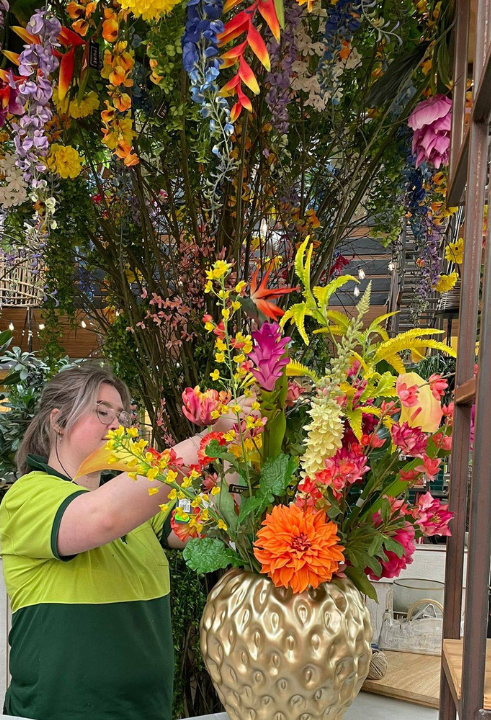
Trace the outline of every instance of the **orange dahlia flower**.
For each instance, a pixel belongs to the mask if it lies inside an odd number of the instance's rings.
[[[302,509],[294,505],[277,505],[266,517],[257,535],[254,552],[262,567],[261,572],[269,575],[276,587],[291,587],[294,593],[302,592],[308,587],[316,588],[320,583],[330,581],[340,563],[344,562],[343,547],[339,543],[336,524],[328,519],[323,511],[316,512],[312,508]]]

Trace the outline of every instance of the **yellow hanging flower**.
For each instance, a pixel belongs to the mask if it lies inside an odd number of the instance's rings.
[[[459,238],[457,241],[450,243],[447,247],[445,251],[445,257],[449,262],[453,262],[457,264],[462,264],[463,260],[464,244],[463,238]]]
[[[120,4],[124,10],[128,10],[136,17],[141,17],[145,20],[151,20],[170,13],[180,0],[121,0]]]
[[[99,99],[97,93],[90,91],[79,103],[77,99],[71,99],[67,96],[60,102],[57,88],[55,88],[53,92],[53,101],[59,113],[67,114],[74,119],[84,118],[92,114],[99,106]]]
[[[448,275],[440,275],[437,283],[435,287],[435,290],[440,293],[447,292],[453,288],[457,282],[458,276],[458,272],[454,272]]]
[[[63,146],[56,143],[51,145],[50,153],[47,159],[47,164],[50,171],[57,174],[63,178],[75,178],[80,174],[82,167],[82,160],[75,148],[68,146]]]
[[[308,412],[313,421],[306,428],[308,432],[306,451],[302,457],[302,464],[305,475],[313,478],[316,472],[324,468],[324,460],[333,456],[342,445],[342,439],[344,432],[344,427],[341,418],[341,408],[335,400],[329,397],[321,396],[312,400],[311,408]]]

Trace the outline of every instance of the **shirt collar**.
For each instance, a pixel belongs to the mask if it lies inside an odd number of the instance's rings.
[[[29,454],[26,459],[27,466],[31,470],[35,470],[45,472],[51,476],[55,476],[66,481],[72,482],[71,478],[70,478],[54,469],[48,465],[45,457],[34,455]]]

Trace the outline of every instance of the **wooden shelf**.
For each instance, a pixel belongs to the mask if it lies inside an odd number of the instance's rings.
[[[363,686],[364,691],[414,703],[428,707],[439,708],[439,703],[441,656],[424,655],[404,652],[384,651],[387,657],[388,667],[386,675],[380,680],[366,680]]]
[[[457,708],[460,706],[461,693],[462,661],[463,649],[463,640],[447,639],[443,641],[443,665],[452,694]],[[487,640],[484,700],[484,710],[491,710],[491,640]]]
[[[455,394],[454,398],[456,404],[461,405],[471,405],[475,401],[476,391],[476,378],[474,377],[459,386],[455,390]]]

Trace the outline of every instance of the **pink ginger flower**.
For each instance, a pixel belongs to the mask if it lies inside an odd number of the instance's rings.
[[[427,443],[427,436],[418,428],[411,428],[406,421],[403,425],[395,424],[391,427],[392,439],[394,443],[405,455],[423,458],[425,454]]]
[[[212,413],[218,409],[220,405],[227,404],[230,400],[230,394],[223,391],[209,390],[202,392],[198,385],[194,389],[189,387],[184,390],[182,394],[182,398],[183,402],[182,411],[186,418],[192,422],[200,426],[212,425],[217,421],[219,416],[212,418]]]
[[[412,153],[416,155],[416,168],[424,162],[431,164],[437,169],[448,164],[449,157],[452,101],[444,95],[437,95],[418,104],[408,118],[408,124],[414,132],[412,144]]]
[[[414,407],[418,402],[418,385],[407,386],[406,383],[397,381],[396,384],[396,391],[401,403],[405,407]]]
[[[305,392],[305,389],[300,386],[297,382],[293,381],[288,381],[288,390],[285,403],[286,407],[292,407],[299,398],[301,394]]]
[[[421,474],[418,470],[414,469],[410,469],[412,470],[404,471],[400,471],[399,476],[400,474],[400,479],[405,482],[412,483],[417,479],[419,478]]]
[[[431,391],[436,400],[439,400],[444,394],[448,386],[448,382],[444,379],[438,374],[432,374],[429,379],[429,383]]]
[[[382,568],[382,572],[380,576],[375,575],[369,567],[365,571],[370,579],[375,580],[382,578],[394,578],[399,576],[400,572],[413,562],[413,555],[415,551],[415,546],[414,542],[415,532],[414,528],[409,522],[405,522],[405,527],[396,530],[392,536],[392,539],[401,544],[403,548],[403,554],[400,559],[395,552],[384,550],[387,557],[387,561],[381,561]]]
[[[423,459],[423,465],[418,466],[414,469],[424,474],[426,478],[431,482],[434,478],[434,477],[438,472],[441,461],[441,458],[430,458],[426,455]]]
[[[274,390],[277,380],[282,376],[284,367],[288,364],[287,349],[286,347],[290,341],[291,337],[282,337],[281,327],[276,323],[272,323],[264,322],[259,330],[252,333],[255,344],[253,351],[249,355],[249,359],[254,363],[254,367],[250,370],[260,387],[267,391]]]
[[[413,515],[423,535],[429,537],[437,535],[444,536],[450,536],[451,532],[448,526],[453,516],[452,512],[448,510],[448,504],[443,504],[437,499],[432,497],[431,493],[427,492],[418,499],[418,503],[413,511]]]

